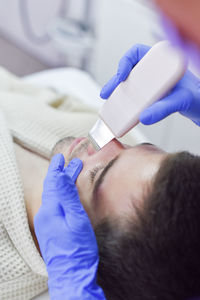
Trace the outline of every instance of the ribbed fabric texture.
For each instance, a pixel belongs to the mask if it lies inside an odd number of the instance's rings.
[[[24,201],[22,186],[16,162],[12,139],[9,132],[4,116],[0,113],[0,300],[7,300],[14,299],[18,300],[29,299],[47,289],[47,276],[44,264],[39,254],[36,249],[30,233],[27,218]]]
[[[3,69],[0,69],[0,300],[27,300],[39,294],[47,289],[47,274],[45,265],[36,248],[29,229],[24,200],[22,185],[16,161],[13,144],[13,140],[26,148],[47,158],[49,158],[52,148],[57,141],[62,138],[68,136],[86,136],[89,130],[95,122],[97,118],[96,112],[82,104],[80,101],[72,96],[60,96],[48,89],[37,88],[23,82]]]
[[[77,136],[87,135],[88,129],[92,126],[96,119],[96,114],[85,107],[77,100],[70,96],[62,97],[47,89],[36,88],[24,83],[3,69],[0,69],[0,300],[27,300],[39,294],[47,289],[47,275],[45,265],[36,248],[29,229],[24,200],[22,185],[16,161],[12,139],[21,145],[35,152],[48,158],[55,143],[60,139],[68,135]]]

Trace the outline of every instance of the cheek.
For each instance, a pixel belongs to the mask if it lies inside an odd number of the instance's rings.
[[[90,196],[90,190],[91,188],[89,178],[89,172],[87,169],[86,171],[84,167],[83,168],[76,181],[76,185],[78,189],[80,198],[85,199],[89,198]]]
[[[92,224],[94,223],[94,215],[92,209],[91,203],[92,203],[91,191],[91,187],[88,183],[88,178],[87,173],[84,173],[83,170],[82,171],[78,177],[76,183],[80,199],[81,202]]]

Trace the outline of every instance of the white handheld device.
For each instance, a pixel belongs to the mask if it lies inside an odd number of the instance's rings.
[[[164,96],[172,89],[185,73],[186,67],[186,62],[185,58],[180,50],[175,48],[167,41],[162,41],[153,46],[147,53],[136,65],[131,72],[126,80],[120,83],[102,107],[99,113],[99,118],[89,133],[89,137],[96,149],[100,149],[115,137],[120,138],[136,125],[138,124],[140,114],[144,109],[160,99]]]

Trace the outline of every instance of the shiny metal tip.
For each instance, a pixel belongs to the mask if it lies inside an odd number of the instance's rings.
[[[97,121],[90,131],[88,135],[89,138],[91,142],[96,150],[99,150],[109,142],[115,137],[114,135],[105,123],[100,119],[97,120]]]
[[[92,136],[89,132],[88,136],[92,144],[97,151],[101,149],[99,145],[96,143],[95,138],[94,140]]]

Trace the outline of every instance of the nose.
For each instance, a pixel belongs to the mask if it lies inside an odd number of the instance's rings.
[[[88,150],[88,154],[90,155],[94,155],[96,159],[101,159],[105,157],[106,158],[112,156],[114,157],[115,156],[119,154],[121,150],[125,148],[117,139],[114,139],[108,143],[102,148],[99,151],[95,150],[92,144],[89,145]]]
[[[90,176],[91,172],[95,167],[100,166],[104,166],[111,160],[121,153],[120,152],[124,149],[124,147],[118,140],[114,139],[111,141],[101,149],[98,151],[95,150],[91,143],[89,145],[84,156],[80,157],[83,162],[83,168],[80,174],[77,179],[76,183],[78,188],[80,197],[87,199],[88,199],[88,195],[91,195],[91,189]]]
[[[115,152],[119,152],[120,150],[124,149],[124,147],[122,143],[120,142],[115,138],[112,140],[103,147],[100,151],[104,151],[105,152],[110,151],[108,152],[113,151],[115,154]]]

